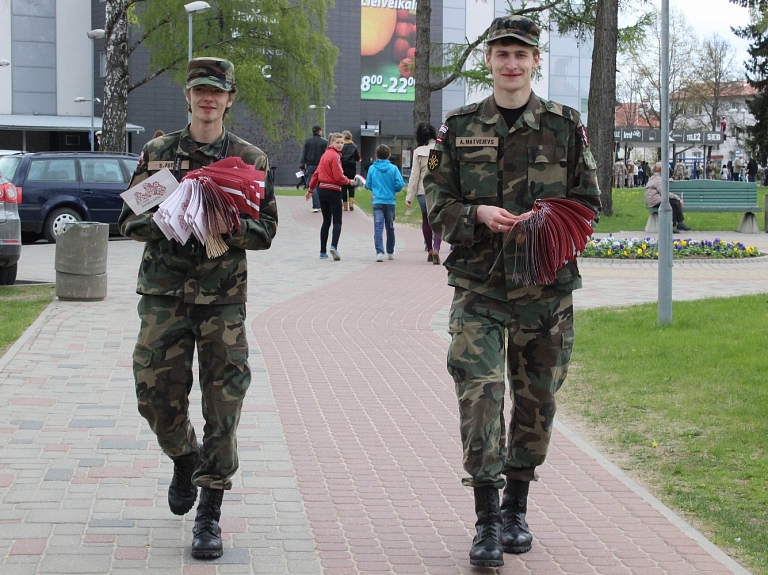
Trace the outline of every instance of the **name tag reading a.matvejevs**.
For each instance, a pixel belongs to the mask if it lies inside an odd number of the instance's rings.
[[[120,195],[133,211],[137,215],[142,213],[153,207],[158,205],[180,185],[168,168],[164,168],[157,173],[122,193]]]
[[[456,147],[487,147],[491,146],[496,147],[499,145],[499,137],[456,137]]]

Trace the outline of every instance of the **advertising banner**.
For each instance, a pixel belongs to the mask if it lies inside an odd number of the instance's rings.
[[[415,93],[413,73],[415,57],[416,13],[417,0],[361,0],[361,100],[413,101]]]

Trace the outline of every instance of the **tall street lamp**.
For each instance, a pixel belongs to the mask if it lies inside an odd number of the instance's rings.
[[[212,7],[206,2],[201,0],[188,3],[184,6],[188,16],[188,61],[193,58],[193,15],[210,9]],[[191,110],[188,115],[188,122],[191,122]]]
[[[73,100],[78,103],[87,102],[91,102],[91,114],[90,135],[91,151],[94,151],[95,147],[94,145],[95,141],[94,128],[94,103],[101,103],[101,100],[98,98],[93,98],[77,97]]]
[[[314,105],[316,104],[313,104],[309,105],[310,110],[311,109],[316,109],[318,108],[322,109],[323,114],[322,115],[322,124],[323,136],[325,136],[326,112],[326,110],[330,110],[332,108],[328,105],[320,106]]]
[[[94,151],[95,138],[94,133],[94,101],[98,99],[95,98],[95,89],[94,85],[95,81],[95,75],[94,71],[95,63],[95,58],[94,54],[95,50],[95,40],[104,38],[106,32],[102,29],[95,29],[88,32],[87,33],[88,38],[92,41],[91,58],[91,80],[90,84],[91,88],[91,96],[90,100],[91,104],[91,127],[89,140],[90,138],[91,151]],[[80,101],[86,101],[85,99]]]

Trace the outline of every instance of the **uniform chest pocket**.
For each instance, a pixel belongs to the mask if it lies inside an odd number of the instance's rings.
[[[540,145],[528,147],[528,183],[526,195],[531,204],[538,198],[547,197],[563,197],[568,188],[567,175],[567,151],[565,145]]]
[[[496,147],[477,146],[477,147],[457,147],[463,195],[467,200],[474,200],[495,198],[497,194],[497,167],[498,151]]]

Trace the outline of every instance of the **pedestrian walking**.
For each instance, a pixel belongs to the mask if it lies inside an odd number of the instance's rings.
[[[372,208],[374,219],[374,246],[377,254],[376,258],[378,262],[383,261],[384,252],[383,233],[385,228],[387,239],[386,248],[387,258],[390,260],[394,259],[395,237],[394,220],[395,216],[396,194],[403,189],[405,184],[397,167],[390,162],[390,148],[383,144],[376,147],[376,160],[369,170],[365,187],[372,191]]]
[[[520,246],[515,225],[532,210],[536,198],[567,198],[589,207],[596,219],[601,208],[595,161],[589,150],[586,131],[576,110],[538,97],[531,89],[531,75],[540,63],[539,26],[521,15],[493,19],[487,35],[485,57],[493,82],[493,94],[486,99],[449,112],[428,159],[429,172],[425,179],[430,222],[441,238],[455,247],[444,263],[449,272],[448,283],[455,288],[449,319],[450,346],[447,363],[458,396],[465,485],[474,488],[477,533],[469,551],[470,565],[496,567],[504,564],[503,552],[522,553],[531,549],[532,537],[526,519],[529,483],[537,478],[536,468],[544,462],[553,427],[556,394],[567,374],[574,339],[572,291],[582,286],[576,261],[561,266],[552,285],[526,285],[523,280],[526,246]],[[509,381],[514,407],[509,418],[504,412],[505,380]],[[499,488],[504,494],[499,504]]]
[[[341,151],[342,171],[347,178],[354,179],[357,173],[357,165],[362,159],[359,149],[354,143],[352,139],[352,135],[350,131],[346,130],[342,132],[344,144]],[[342,193],[343,211],[353,211],[355,202],[355,185],[344,185],[342,188]]]
[[[440,265],[440,256],[441,238],[432,229],[428,220],[428,213],[424,188],[423,180],[427,173],[427,161],[430,151],[434,148],[437,136],[435,128],[430,124],[421,122],[417,127],[415,135],[418,147],[413,152],[412,168],[408,184],[408,189],[406,197],[406,207],[411,210],[414,197],[418,201],[422,215],[422,232],[428,253],[427,260],[435,265]]]
[[[335,261],[341,260],[338,248],[342,226],[342,186],[346,185],[355,186],[355,181],[345,176],[342,169],[341,160],[341,151],[343,147],[343,136],[339,133],[330,133],[329,138],[329,144],[318,165],[317,169],[313,174],[305,198],[314,200],[318,195],[323,218],[320,234],[320,259],[328,259],[328,254],[326,250],[329,232],[332,222],[333,226],[331,241],[330,253]]]
[[[321,158],[325,152],[328,146],[328,141],[323,137],[323,130],[318,124],[312,127],[312,136],[306,139],[303,145],[299,168],[304,171],[306,181],[310,182],[314,173],[318,166]],[[320,201],[319,194],[312,197],[312,212],[320,212]]]
[[[138,279],[140,329],[132,360],[139,413],[147,420],[162,450],[174,461],[174,473],[168,491],[168,503],[173,514],[184,515],[195,505],[198,487],[202,489],[194,523],[191,555],[197,558],[216,558],[224,554],[219,523],[223,493],[232,487],[231,478],[239,468],[236,434],[244,397],[251,381],[245,320],[247,285],[247,260],[245,250],[268,250],[277,230],[277,211],[267,156],[263,151],[225,129],[222,121],[235,100],[236,87],[233,63],[223,59],[207,57],[193,59],[188,62],[185,93],[192,120],[186,128],[149,141],[144,147],[130,185],[135,187],[169,163],[179,181],[189,170],[209,165],[223,158],[237,156],[265,173],[265,194],[259,206],[259,220],[240,212],[241,230],[219,229],[229,249],[223,255],[211,259],[193,235],[184,245],[166,238],[153,219],[154,209],[137,215],[125,204],[118,221],[121,234],[145,244]],[[193,383],[192,363],[196,350],[205,426],[201,445],[188,413],[189,397]]]

